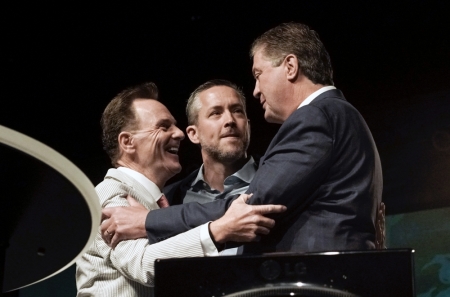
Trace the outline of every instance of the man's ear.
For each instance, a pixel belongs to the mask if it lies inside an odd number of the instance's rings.
[[[288,80],[292,81],[296,80],[300,73],[300,70],[298,65],[298,61],[297,57],[293,54],[290,54],[285,57],[284,61],[286,72],[286,76]]]
[[[122,152],[130,153],[134,152],[135,148],[134,144],[134,140],[130,132],[121,132],[118,136],[118,140],[119,146]]]
[[[199,144],[198,134],[197,127],[195,125],[191,125],[186,128],[186,132],[191,142],[195,144]]]

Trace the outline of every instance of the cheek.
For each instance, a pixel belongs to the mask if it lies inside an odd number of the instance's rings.
[[[216,122],[211,122],[207,123],[207,129],[202,130],[199,136],[201,135],[201,138],[206,139],[213,139],[217,138],[220,133],[220,128],[221,126]]]
[[[161,131],[159,131],[155,133],[150,137],[148,145],[149,145],[149,149],[153,151],[159,151],[162,149],[163,141],[162,141],[163,139]]]
[[[247,120],[240,120],[240,122],[238,124],[239,130],[243,132],[247,132],[248,126]]]

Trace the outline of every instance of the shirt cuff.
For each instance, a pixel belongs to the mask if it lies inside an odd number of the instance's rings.
[[[202,248],[205,256],[215,256],[219,255],[219,253],[209,234],[209,226],[210,222],[207,223],[200,226],[200,239]]]

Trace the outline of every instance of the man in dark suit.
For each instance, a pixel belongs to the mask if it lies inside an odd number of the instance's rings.
[[[333,85],[331,63],[327,52],[314,31],[302,24],[286,23],[270,30],[254,41],[251,51],[253,59],[253,74],[256,80],[254,96],[259,99],[265,111],[264,117],[269,122],[282,124],[260,162],[260,168],[248,190],[253,196],[248,203],[257,204],[276,201],[287,206],[288,211],[277,220],[277,229],[256,247],[261,250],[292,251],[310,251],[364,249],[375,249],[375,221],[377,208],[381,201],[382,187],[381,165],[376,147],[368,127],[360,114]]]
[[[380,159],[370,131],[361,115],[333,85],[331,61],[328,54],[317,34],[305,25],[297,23],[285,23],[267,31],[254,41],[251,50],[253,61],[253,74],[256,80],[254,96],[259,99],[265,111],[264,116],[268,122],[282,124],[259,163],[259,168],[247,191],[253,195],[247,203],[254,204],[282,204],[287,206],[287,212],[274,216],[276,225],[268,236],[264,236],[259,242],[246,245],[243,253],[253,253],[283,251],[310,252],[337,250],[375,249],[376,219],[377,209],[381,203],[382,185],[382,176]],[[208,220],[213,220],[226,210],[232,198],[200,205],[195,203],[150,212],[146,217],[145,224],[150,243],[158,241],[194,227]]]

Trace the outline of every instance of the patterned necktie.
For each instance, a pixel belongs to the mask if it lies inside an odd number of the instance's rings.
[[[162,208],[169,207],[169,203],[167,199],[163,193],[162,196],[158,199],[157,203],[160,208]]]

